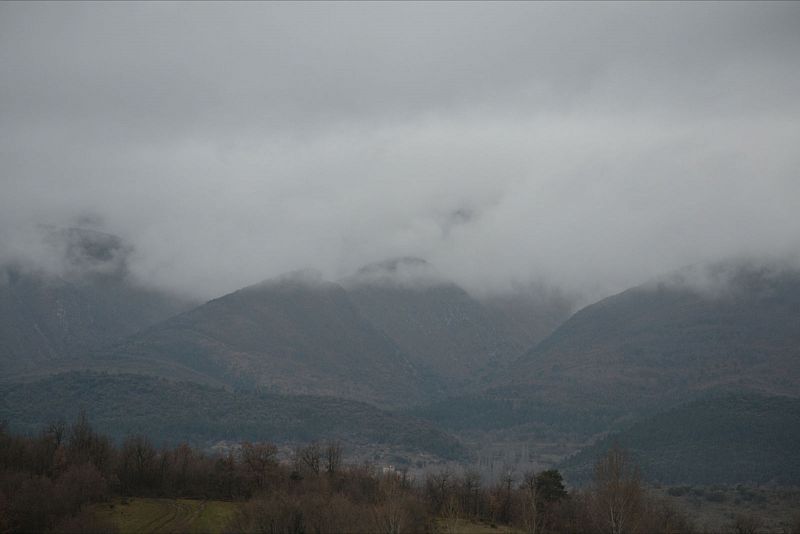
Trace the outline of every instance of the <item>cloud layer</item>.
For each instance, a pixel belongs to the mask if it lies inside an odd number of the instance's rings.
[[[347,275],[365,263],[398,256],[421,256],[473,289],[503,290],[515,283],[542,281],[587,294],[605,294],[683,265],[739,256],[787,256],[800,251],[800,5],[794,3],[722,4],[497,4],[459,3],[23,4],[0,5],[0,257],[36,256],[24,230],[38,224],[74,225],[90,216],[93,227],[120,235],[136,247],[130,267],[140,279],[207,298],[294,269],[314,268],[330,279]]]

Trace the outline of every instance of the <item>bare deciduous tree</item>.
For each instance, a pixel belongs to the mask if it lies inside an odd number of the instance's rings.
[[[60,421],[53,422],[49,424],[46,430],[46,434],[51,437],[53,441],[56,448],[57,448],[63,444],[66,433],[66,423],[62,420],[58,420]]]
[[[464,508],[466,513],[472,517],[476,517],[480,514],[481,490],[481,476],[479,472],[472,470],[468,470],[464,475],[463,488]]]
[[[405,490],[403,486],[403,481],[396,474],[389,474],[383,476],[380,480],[380,488],[381,500],[374,508],[373,514],[375,523],[380,532],[384,534],[398,534],[405,531],[408,521],[408,515],[405,500]]]
[[[241,449],[243,462],[248,469],[259,490],[264,488],[269,471],[276,464],[277,448],[274,444],[268,443],[256,443],[244,442]]]
[[[452,475],[448,470],[444,470],[437,473],[428,473],[425,482],[425,488],[427,496],[431,509],[434,514],[438,514],[442,511],[450,491],[451,482],[450,482]]]
[[[317,443],[312,443],[307,446],[302,448],[298,452],[298,458],[302,465],[303,465],[316,475],[320,474],[322,451],[320,445]]]
[[[333,475],[340,470],[342,459],[342,446],[337,442],[330,442],[326,445],[325,452],[325,467],[326,471],[329,475]]]
[[[460,532],[459,527],[459,521],[462,515],[460,502],[455,495],[451,494],[446,500],[443,507],[442,516],[444,520],[445,527],[445,531],[451,534],[456,534]]]
[[[612,534],[622,534],[628,532],[635,532],[641,517],[645,496],[645,492],[638,469],[632,463],[627,452],[615,445],[606,455],[597,462],[594,469],[592,514],[598,530]]]
[[[529,471],[523,474],[523,480],[520,486],[521,494],[517,501],[517,518],[517,522],[527,534],[536,534],[542,531],[543,521],[541,507],[541,499],[538,493],[538,488],[536,475],[533,471]]]

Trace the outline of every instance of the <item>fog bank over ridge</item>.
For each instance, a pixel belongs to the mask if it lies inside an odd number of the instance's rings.
[[[56,272],[65,268],[42,241],[40,225],[89,228],[120,236],[125,246],[125,268],[136,280],[208,299],[295,270],[316,269],[325,280],[341,280],[368,264],[402,256],[425,258],[443,275],[475,293],[503,293],[534,283],[593,298],[603,296],[679,268],[733,258],[763,258],[795,267],[800,249],[800,101],[800,7],[796,4],[232,4],[6,4],[0,7],[0,63],[5,73],[0,95],[0,258]]]

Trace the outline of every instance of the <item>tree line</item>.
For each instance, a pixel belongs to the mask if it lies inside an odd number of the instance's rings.
[[[336,443],[313,443],[295,450],[290,461],[279,461],[277,447],[270,443],[245,443],[223,454],[208,454],[186,445],[158,449],[145,436],[131,436],[118,445],[93,429],[83,413],[73,424],[53,423],[34,437],[15,435],[0,425],[0,532],[114,532],[116,526],[97,520],[90,505],[121,497],[151,497],[211,499],[241,502],[239,510],[227,528],[232,532],[301,533],[378,532],[460,532],[468,522],[480,522],[492,525],[508,525],[527,533],[604,532],[615,534],[643,532],[691,532],[692,526],[682,513],[649,495],[636,469],[624,451],[615,448],[596,465],[593,483],[584,489],[568,491],[558,470],[506,474],[497,481],[486,483],[476,471],[457,473],[446,470],[430,473],[418,480],[402,472],[387,472],[370,465],[345,465],[342,448]]]

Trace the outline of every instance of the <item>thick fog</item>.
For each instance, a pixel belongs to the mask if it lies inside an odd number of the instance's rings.
[[[129,269],[141,280],[208,298],[295,269],[317,269],[329,280],[347,276],[366,263],[402,256],[423,257],[448,276],[477,291],[497,291],[528,282],[545,282],[575,293],[602,295],[682,266],[735,257],[795,257],[800,247],[800,13],[799,3],[631,3],[613,4],[443,3],[39,4],[0,3],[0,258],[54,266],[38,237],[40,225],[83,226],[119,235],[133,248]]]

